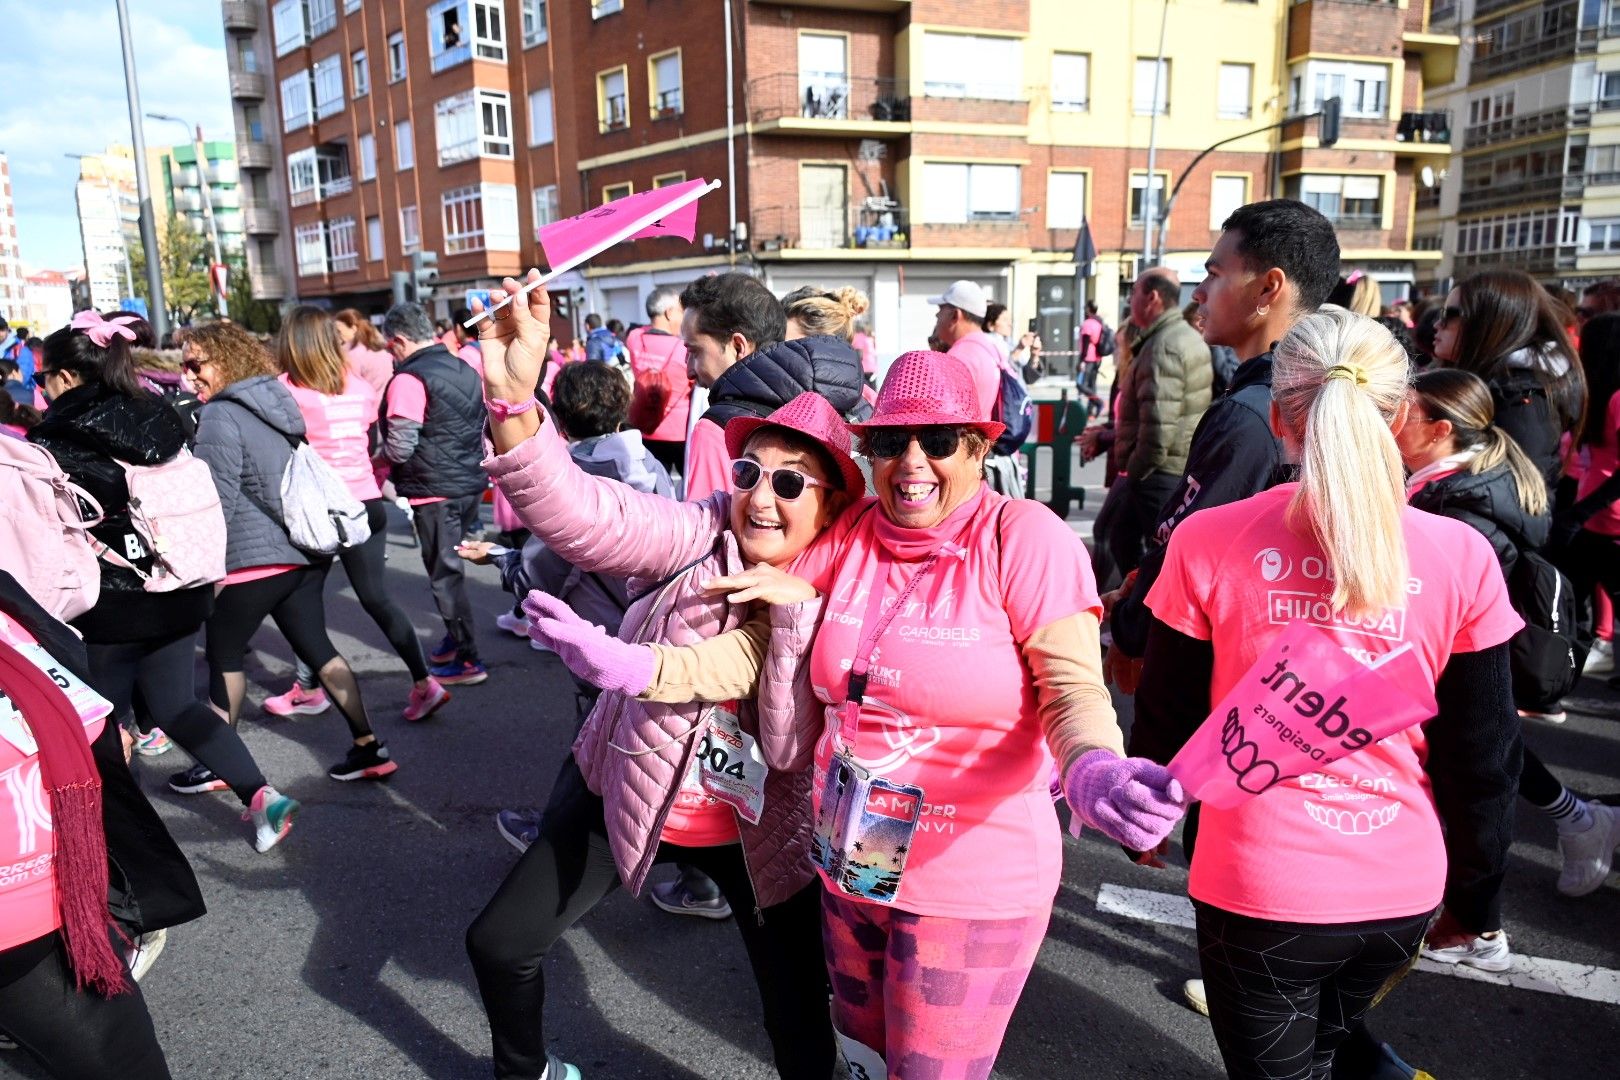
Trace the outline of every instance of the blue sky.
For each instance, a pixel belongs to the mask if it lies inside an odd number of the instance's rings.
[[[22,260],[29,268],[66,270],[83,265],[73,190],[79,164],[63,154],[100,152],[110,143],[131,141],[115,3],[107,0],[0,0],[0,26],[5,26],[5,59],[0,64],[0,149],[9,159]],[[215,0],[128,0],[143,111],[175,114],[202,125],[207,138],[230,139],[233,133],[220,4]],[[181,137],[177,124],[146,120],[144,130],[149,146],[170,146]]]

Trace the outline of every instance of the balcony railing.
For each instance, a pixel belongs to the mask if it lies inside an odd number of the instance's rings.
[[[1397,123],[1395,137],[1397,141],[1419,143],[1450,144],[1452,136],[1452,115],[1450,110],[1404,111]]]
[[[230,96],[239,100],[262,100],[266,93],[266,77],[261,73],[238,71],[232,71],[229,75]]]
[[[1474,11],[1474,16],[1476,20],[1482,16],[1523,2],[1523,0],[1476,0]]]
[[[1454,267],[1459,272],[1471,272],[1476,270],[1502,268],[1522,270],[1530,274],[1549,273],[1574,269],[1577,264],[1577,251],[1573,245],[1543,245],[1532,247],[1485,253],[1475,253],[1455,256]]]
[[[1465,176],[1465,185],[1459,197],[1459,211],[1468,212],[1503,206],[1512,206],[1529,202],[1555,201],[1563,199],[1580,197],[1584,192],[1586,180],[1584,174],[1566,175],[1559,174],[1509,182],[1488,178],[1482,182],[1472,182]]]
[[[243,168],[265,170],[275,167],[274,155],[269,143],[246,140],[239,132],[236,148],[239,163]]]
[[[1470,126],[1464,132],[1463,149],[1473,149],[1509,140],[1547,134],[1562,134],[1572,129],[1588,127],[1591,122],[1591,106],[1565,106],[1493,120]]]
[[[897,79],[829,73],[809,73],[779,72],[749,81],[748,92],[751,120],[756,123],[787,118],[903,122],[910,120],[910,104],[905,85]]]
[[[341,255],[335,255],[330,258],[329,272],[336,273],[358,270],[359,262],[358,252]]]
[[[1489,78],[1522,68],[1573,55],[1595,51],[1598,38],[1598,30],[1590,27],[1576,30],[1569,30],[1486,55],[1476,55],[1471,72],[1472,78]]]
[[[280,232],[280,213],[275,207],[262,203],[250,202],[243,206],[243,219],[245,232],[255,235],[272,235]]]
[[[619,94],[603,98],[603,114],[599,119],[599,131],[604,134],[611,131],[621,130],[629,126],[627,99],[625,94]]]
[[[1324,214],[1333,225],[1336,231],[1375,231],[1383,229],[1383,218],[1380,210],[1369,211],[1342,211]]]
[[[676,88],[658,93],[652,108],[652,119],[667,119],[675,117],[681,114],[683,110],[683,97],[681,88]]]
[[[796,250],[895,249],[909,247],[909,224],[906,210],[896,202],[875,197],[844,208],[821,208],[798,206],[766,207],[755,210],[752,233],[756,247],[761,251]]]
[[[222,7],[224,27],[228,30],[245,31],[249,32],[257,30],[259,25],[258,9],[256,4],[242,0],[224,0]]]
[[[250,287],[256,300],[278,300],[286,298],[286,285],[279,267],[262,265],[251,270],[249,274]]]

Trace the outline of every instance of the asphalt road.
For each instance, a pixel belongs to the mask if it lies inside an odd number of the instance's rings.
[[[484,570],[473,587],[491,680],[454,691],[454,701],[423,726],[400,720],[409,678],[337,577],[328,589],[335,638],[359,671],[376,727],[401,764],[389,783],[341,785],[323,776],[347,742],[336,715],[282,721],[259,713],[257,703],[287,686],[291,654],[270,628],[257,637],[244,736],[271,780],[305,804],[288,840],[268,855],[255,854],[229,795],[175,796],[162,785],[167,774],[188,764],[180,751],[137,764],[145,786],[198,871],[211,910],[206,918],[176,930],[143,987],[177,1078],[488,1077],[488,1034],[462,946],[462,932],[516,857],[491,824],[500,807],[542,803],[572,731],[573,693],[560,663],[491,628],[503,601],[492,571]],[[1179,985],[1196,963],[1191,930],[1098,911],[1098,891],[1109,884],[1182,895],[1185,871],[1134,868],[1113,847],[1089,836],[1067,842],[1065,874],[1046,944],[1013,1022],[995,1075],[1006,1080],[1117,1076],[1209,1078],[1221,1075],[1208,1023],[1179,1003]],[[747,963],[731,924],[669,916],[620,892],[565,937],[547,961],[547,1038],[588,1077],[750,1080],[772,1076]],[[1609,1076],[1620,1057],[1620,1006],[1418,972],[1373,1013],[1374,1030],[1440,1079]],[[1525,808],[1504,910],[1517,953],[1620,970],[1620,875],[1587,899],[1567,900],[1553,890],[1557,859],[1551,826]],[[1527,736],[1551,767],[1580,791],[1620,792],[1620,697],[1588,681],[1577,713],[1563,726],[1536,725]],[[427,642],[439,638],[417,552],[397,528],[389,552],[399,594]],[[41,1076],[11,1052],[0,1056],[0,1076]]]

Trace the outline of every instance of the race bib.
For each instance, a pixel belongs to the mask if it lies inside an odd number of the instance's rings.
[[[759,823],[764,801],[764,786],[769,771],[756,740],[741,728],[734,707],[714,706],[708,710],[704,734],[699,743],[696,756],[701,787],[710,796],[734,809],[738,815],[751,824]]]
[[[108,716],[112,711],[112,704],[63,666],[32,638],[23,627],[0,613],[0,636],[41,671],[65,694],[84,725],[89,725]],[[0,691],[0,737],[27,757],[38,753],[38,746],[26,722],[10,697]]]
[[[835,1027],[834,1031],[849,1080],[888,1080],[886,1061],[880,1053],[858,1040],[839,1032]]]

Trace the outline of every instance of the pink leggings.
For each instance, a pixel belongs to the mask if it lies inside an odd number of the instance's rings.
[[[1000,920],[978,920],[919,915],[823,893],[823,934],[833,994],[834,1029],[884,1055],[890,1080],[987,1080],[1047,928],[1050,909],[1033,916]]]

